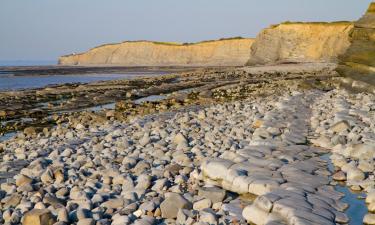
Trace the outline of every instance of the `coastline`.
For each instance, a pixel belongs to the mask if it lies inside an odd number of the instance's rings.
[[[177,72],[156,77],[106,81],[84,84],[75,84],[0,94],[2,108],[18,105],[21,98],[24,108],[18,108],[13,112],[6,110],[2,120],[25,118],[24,112],[32,112],[34,117],[40,123],[20,126],[14,137],[0,143],[0,150],[3,159],[0,163],[2,186],[14,185],[18,188],[34,188],[34,184],[39,184],[38,188],[65,187],[73,194],[61,195],[57,193],[49,193],[64,206],[53,210],[47,216],[52,219],[72,221],[61,216],[65,213],[74,213],[78,210],[89,210],[93,213],[101,207],[112,210],[101,211],[113,222],[140,222],[148,224],[177,221],[181,224],[198,220],[210,223],[241,224],[252,222],[263,224],[271,215],[262,208],[265,200],[270,201],[280,223],[288,222],[291,218],[282,211],[278,211],[278,205],[293,211],[295,206],[286,205],[282,202],[293,201],[295,205],[311,205],[311,209],[326,214],[334,213],[334,217],[317,217],[316,213],[295,211],[294,217],[308,218],[312,216],[325,224],[346,223],[353,224],[362,218],[344,214],[348,205],[340,200],[344,195],[335,189],[334,174],[340,172],[339,166],[330,171],[320,157],[333,150],[337,156],[341,150],[325,144],[335,140],[336,133],[329,133],[335,121],[327,120],[332,125],[320,127],[316,122],[341,113],[333,110],[336,99],[361,99],[360,103],[350,106],[350,110],[359,110],[370,102],[374,95],[349,93],[340,88],[334,64],[296,64],[235,68],[202,68],[187,72]],[[371,193],[371,174],[365,176],[361,182],[354,183],[354,189]],[[111,197],[93,201],[87,196],[97,196],[105,192],[111,193]],[[313,199],[320,199],[324,197],[328,203],[323,211]],[[318,110],[327,99],[333,102],[321,115]],[[6,192],[4,204],[17,197],[16,193]],[[101,186],[88,189],[83,189],[92,179]],[[365,114],[359,114],[358,123],[353,123],[353,127],[360,126]],[[80,204],[72,212],[65,204]],[[86,219],[94,220],[106,219],[93,214]],[[350,202],[357,207],[365,207],[363,200],[358,203]],[[115,217],[118,208],[127,212]],[[87,176],[80,171],[89,171],[96,176]],[[291,190],[296,190],[304,196],[303,200]],[[276,201],[269,199],[270,194],[278,196]],[[348,156],[348,164],[353,164],[353,156]],[[82,182],[74,176],[67,176],[73,173],[82,178]],[[78,160],[80,167],[76,170],[74,160]],[[310,186],[304,185],[297,180],[308,182]],[[30,204],[42,204],[29,199]],[[234,173],[227,173],[228,165]],[[338,160],[331,159],[336,166]],[[348,146],[353,142],[348,138]],[[175,207],[176,202],[183,205]],[[47,108],[40,107],[42,102]],[[132,204],[137,207],[129,209]],[[105,105],[104,109],[97,105]],[[347,185],[353,187],[351,181]]]

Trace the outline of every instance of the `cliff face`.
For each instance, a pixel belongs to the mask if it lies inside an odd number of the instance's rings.
[[[133,66],[242,66],[248,61],[250,53],[250,49],[253,39],[241,39],[231,39],[214,41],[210,41],[186,45],[171,43],[163,43],[143,41],[129,42],[125,42],[117,44],[106,45],[94,48],[85,53],[73,55],[63,56],[59,58],[59,64],[64,65],[110,65]]]
[[[349,22],[335,22],[333,23],[283,23],[263,30],[257,37],[251,48],[252,48],[250,59],[246,65],[266,64],[282,62],[334,62],[337,60],[337,56],[343,53],[350,46],[349,34],[353,28],[353,24]]]
[[[352,87],[356,86],[361,89],[369,89],[375,93],[375,3],[371,3],[369,8],[364,16],[355,23],[353,31],[350,36],[351,38],[351,45],[345,53],[339,57],[340,63],[337,71],[346,78]]]

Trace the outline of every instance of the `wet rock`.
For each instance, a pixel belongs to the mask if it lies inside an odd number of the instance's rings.
[[[375,214],[369,213],[367,213],[364,218],[363,220],[364,224],[372,225],[375,224]]]
[[[337,172],[333,175],[333,179],[337,181],[345,181],[346,179],[346,175],[343,171],[339,171]]]
[[[360,181],[365,179],[365,174],[359,169],[352,167],[354,168],[350,168],[347,172],[347,179],[350,180],[356,180]]]

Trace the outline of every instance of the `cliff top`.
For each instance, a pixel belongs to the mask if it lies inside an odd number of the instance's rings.
[[[226,41],[231,40],[253,40],[256,38],[244,38],[239,36],[239,37],[222,38],[217,40],[206,40],[198,42],[190,43],[169,42],[153,41],[142,40],[126,41],[121,42],[117,43],[113,43],[103,44],[92,48],[87,51],[89,51],[104,47],[122,44],[127,43],[141,43],[143,42],[150,43],[158,45],[179,46],[189,46],[207,43],[214,42]],[[69,54],[61,56],[62,57],[66,57],[74,55],[80,55],[85,53],[84,51],[83,53],[71,54]]]
[[[371,2],[367,11],[367,13],[375,13],[375,2],[372,2],[372,4]]]
[[[350,21],[342,21],[324,22],[309,22],[291,21],[286,21],[279,24],[271,25],[270,28],[275,28],[282,25],[325,25],[329,26],[342,25],[350,25],[354,23]]]

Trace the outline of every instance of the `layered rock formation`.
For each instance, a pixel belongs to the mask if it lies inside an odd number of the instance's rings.
[[[237,38],[203,42],[192,44],[186,44],[168,43],[144,41],[125,42],[118,44],[110,44],[97,47],[80,54],[74,54],[60,57],[59,64],[64,65],[110,65],[133,66],[234,66],[271,64],[289,62],[337,62],[337,57],[345,52],[350,45],[350,34],[353,28],[353,23],[349,22],[319,23],[293,23],[287,22],[281,24],[272,26],[263,30],[255,39],[243,39]]]
[[[350,36],[351,38],[351,44],[347,51],[343,55],[339,57],[340,63],[338,70],[339,73],[347,78],[345,81],[353,87],[361,89],[367,89],[375,92],[374,84],[375,86],[375,3],[371,3],[369,8],[364,16],[355,23],[354,28]]]
[[[60,57],[59,64],[64,65],[110,65],[133,66],[242,66],[248,61],[250,53],[250,49],[253,39],[232,38],[223,40],[202,42],[194,44],[187,44],[165,43],[144,41],[126,42],[115,44],[105,45],[91,49],[87,52],[79,54],[74,54]]]
[[[272,26],[262,31],[257,37],[251,48],[252,48],[250,59],[247,65],[266,64],[274,63],[291,62],[337,62],[337,56],[345,52],[345,50],[350,46],[349,35],[353,27],[353,23],[348,22],[320,23],[293,23],[287,22],[278,25]]]

